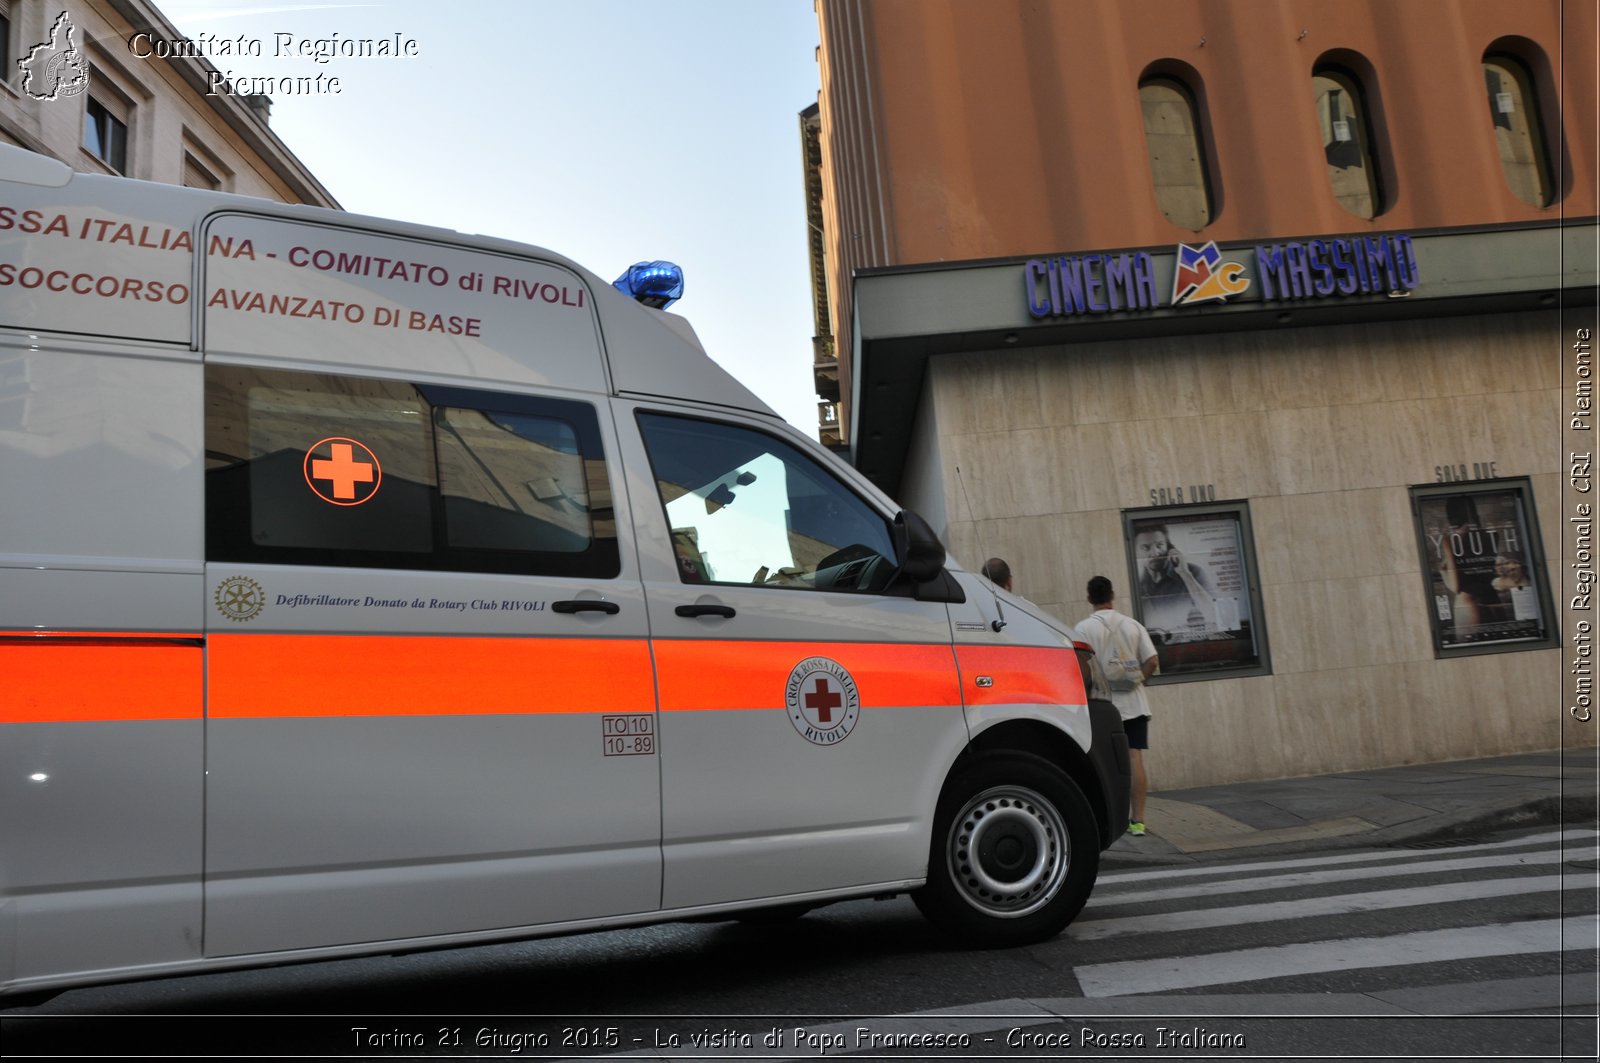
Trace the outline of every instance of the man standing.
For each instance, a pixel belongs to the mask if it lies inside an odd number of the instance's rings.
[[[1114,610],[1114,587],[1106,576],[1094,576],[1087,584],[1088,601],[1096,610],[1076,627],[1077,636],[1093,648],[1112,687],[1112,700],[1122,719],[1129,746],[1132,775],[1130,797],[1132,805],[1128,833],[1137,836],[1145,835],[1144,808],[1147,790],[1147,777],[1141,754],[1148,748],[1148,731],[1151,712],[1143,683],[1157,671],[1158,660],[1153,642],[1146,628],[1136,620]]]

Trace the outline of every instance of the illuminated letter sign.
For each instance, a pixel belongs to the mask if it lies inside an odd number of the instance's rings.
[[[1333,295],[1409,292],[1418,285],[1418,271],[1411,239],[1407,234],[1368,236],[1255,246],[1256,262],[1264,300],[1321,298]]]
[[[1214,240],[1198,246],[1177,244],[1173,261],[1173,283],[1168,305],[1175,307],[1227,301],[1248,293],[1257,280],[1260,302],[1381,294],[1407,294],[1418,286],[1419,273],[1412,241],[1408,234],[1380,234],[1254,245],[1253,274],[1245,249],[1221,250]],[[1158,308],[1162,305],[1156,287],[1153,257],[1146,251],[1053,256],[1026,260],[1023,273],[1024,297],[1030,317],[1036,321]]]
[[[1030,316],[1036,319],[1098,314],[1128,310],[1149,310],[1159,305],[1152,260],[1148,251],[1029,259],[1024,268],[1024,291]]]

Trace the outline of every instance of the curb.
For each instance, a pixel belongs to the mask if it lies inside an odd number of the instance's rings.
[[[1564,825],[1576,829],[1596,827],[1596,793],[1590,791],[1582,793],[1552,794],[1516,798],[1489,805],[1446,813],[1359,833],[1268,844],[1252,844],[1248,835],[1242,837],[1238,845],[1194,855],[1170,849],[1164,852],[1103,851],[1099,865],[1103,871],[1250,859],[1315,851],[1374,848],[1469,840],[1480,834],[1535,827]]]

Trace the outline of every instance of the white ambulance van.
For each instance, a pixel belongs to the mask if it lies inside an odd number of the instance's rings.
[[[558,255],[496,239],[197,190],[73,173],[59,161],[0,146],[0,977],[0,994],[34,994],[86,983],[496,941],[675,920],[803,910],[844,899],[910,892],[935,923],[981,944],[1033,942],[1060,931],[1086,902],[1100,857],[1126,821],[1127,757],[1120,725],[1071,629],[952,564],[928,526],[782,420],[707,357],[682,319],[642,305]]]

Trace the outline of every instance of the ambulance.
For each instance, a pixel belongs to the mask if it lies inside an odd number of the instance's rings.
[[[956,938],[989,946],[1036,942],[1060,931],[1087,901],[1102,852],[1126,823],[1127,745],[1095,664],[1067,626],[954,564],[928,525],[781,419],[705,354],[686,321],[661,309],[679,282],[667,267],[637,269],[613,285],[552,252],[497,239],[207,191],[81,174],[38,154],[0,146],[0,994],[35,995],[90,983],[485,943],[669,921],[791,916],[840,900],[906,894]]]

